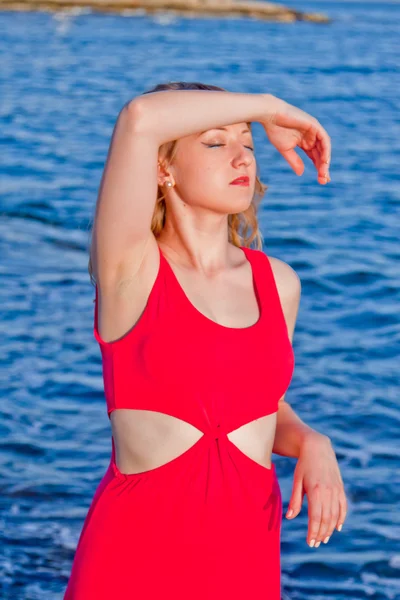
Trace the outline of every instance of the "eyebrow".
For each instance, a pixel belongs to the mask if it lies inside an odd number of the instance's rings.
[[[209,131],[218,130],[227,131],[229,130],[225,127],[218,127],[214,128],[200,132],[197,136],[198,137]],[[249,128],[242,130],[241,134],[248,133],[252,134],[251,133],[251,131]]]

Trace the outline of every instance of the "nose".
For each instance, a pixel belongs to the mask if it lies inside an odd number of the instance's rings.
[[[252,151],[240,144],[237,150],[234,155],[232,163],[235,166],[245,165],[248,166],[253,162],[254,158]]]

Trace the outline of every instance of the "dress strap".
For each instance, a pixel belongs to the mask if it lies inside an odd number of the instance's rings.
[[[249,262],[250,262],[253,274],[254,286],[259,298],[259,301],[264,309],[270,295],[270,284],[269,280],[271,275],[269,271],[270,267],[268,258],[263,251],[242,246],[240,247],[244,252]]]
[[[287,326],[277,285],[270,259],[264,251],[260,250],[253,250],[252,253],[255,259],[254,262],[255,268],[254,273],[257,278],[258,288],[260,292],[262,305],[265,311],[269,316],[272,321],[278,320],[282,321],[284,327],[287,331]]]

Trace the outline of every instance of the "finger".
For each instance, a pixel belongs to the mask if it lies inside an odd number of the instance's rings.
[[[318,165],[317,169],[318,175],[317,174],[318,180],[319,184],[326,184],[330,182],[331,180],[329,168],[329,164],[325,163],[322,163],[319,158],[318,161]]]
[[[304,164],[302,160],[293,148],[289,150],[280,152],[282,155],[292,168],[297,175],[302,175],[304,171]]]
[[[319,487],[315,486],[310,495],[308,499],[309,501],[308,513],[309,517],[309,526],[307,538],[307,542],[312,548],[316,541],[318,532],[320,527],[322,512],[321,491]]]
[[[321,156],[322,154],[320,148],[323,148],[319,142],[309,150],[305,150],[306,154],[310,157],[317,171],[318,175],[318,179],[319,183],[324,184],[328,183],[330,180],[329,169],[329,165],[326,164],[324,165],[321,160]]]
[[[347,500],[345,495],[344,488],[342,488],[342,489],[339,493],[339,515],[338,519],[337,526],[338,531],[341,531],[342,526],[346,518],[347,514]]]
[[[328,530],[324,539],[322,543],[327,544],[334,530],[338,520],[340,507],[339,504],[339,490],[336,486],[333,489],[331,509],[331,521]]]
[[[313,146],[312,148],[308,149],[304,149],[304,151],[311,160],[313,163],[317,171],[319,170],[321,164],[320,153],[317,147]]]
[[[326,161],[324,162],[330,163],[330,159],[325,159],[323,155],[323,145],[321,140],[317,137],[316,140],[316,144],[320,158],[320,159],[321,162]]]
[[[331,141],[329,136],[325,130],[324,130],[321,125],[317,133],[317,142],[320,159],[320,162],[318,170],[318,176],[322,178],[327,176],[329,179],[329,171],[331,160]]]
[[[321,158],[322,162],[326,162],[330,164],[331,162],[331,139],[326,130],[319,124],[319,129],[317,132],[317,140],[321,143],[322,149],[321,154]]]
[[[315,145],[311,150],[312,158],[315,166],[317,170],[317,172],[319,171],[321,163],[320,154],[317,147]]]
[[[331,520],[332,493],[332,489],[329,487],[325,487],[322,491],[322,507],[321,520],[319,530],[317,534],[315,547],[319,547],[320,543],[327,537],[329,527]]]
[[[289,504],[288,510],[285,517],[292,519],[296,517],[299,513],[301,509],[302,505],[302,501],[304,496],[303,489],[303,482],[301,478],[295,477],[292,492],[291,498]]]

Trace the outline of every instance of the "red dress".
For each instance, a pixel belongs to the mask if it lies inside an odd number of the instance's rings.
[[[119,408],[143,409],[171,415],[189,423],[203,432],[202,437],[185,452],[164,465],[142,473],[122,474],[116,464],[113,438],[110,463],[96,490],[79,539],[64,600],[222,600],[280,600],[280,537],[282,514],[282,498],[274,464],[270,469],[253,460],[228,439],[227,434],[245,424],[277,411],[278,402],[289,386],[294,370],[294,356],[269,259],[262,251],[241,247],[252,267],[254,287],[261,315],[256,323],[246,328],[230,328],[210,320],[190,303],[161,249],[159,270],[145,309],[136,325],[119,340],[108,343],[101,339],[98,330],[96,289],[94,335],[101,348],[105,396],[108,414]]]

